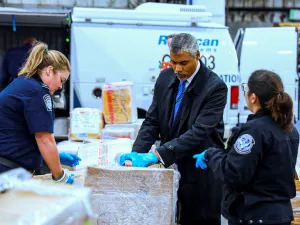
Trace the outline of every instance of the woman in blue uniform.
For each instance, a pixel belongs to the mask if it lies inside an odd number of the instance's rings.
[[[225,150],[212,147],[206,150],[202,153],[194,156],[196,160],[196,167],[200,167],[204,169],[208,168],[214,171],[215,176],[224,182],[224,189],[222,207],[222,213],[229,221],[229,225],[242,224],[290,224],[293,219],[293,214],[290,199],[296,195],[294,179],[296,162],[299,143],[299,135],[292,123],[293,117],[293,103],[291,97],[284,91],[282,82],[279,76],[271,71],[263,70],[259,70],[252,73],[247,84],[243,84],[243,88],[247,104],[249,109],[253,114],[249,116],[247,122],[240,127],[229,139],[227,149]]]
[[[70,65],[68,59],[60,52],[53,50],[49,50],[46,44],[40,42],[33,47],[27,60],[21,69],[18,77],[0,93],[0,173],[14,168],[21,167],[33,172],[41,168],[43,158],[46,162],[52,174],[54,180],[58,182],[73,183],[73,176],[66,170],[62,169],[60,162],[66,165],[72,166],[77,165],[80,159],[76,155],[64,153],[58,154],[56,143],[53,135],[54,113],[51,96],[56,90],[61,89],[63,84],[68,79],[70,71]]]

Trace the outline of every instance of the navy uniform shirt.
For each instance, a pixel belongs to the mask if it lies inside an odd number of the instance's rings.
[[[0,156],[16,163],[27,169],[32,170],[39,169],[42,165],[42,158],[35,139],[35,133],[40,132],[53,132],[54,117],[53,104],[48,87],[42,81],[38,75],[28,78],[27,79],[24,74],[16,79],[5,89],[0,94]],[[10,169],[0,164],[0,173]]]

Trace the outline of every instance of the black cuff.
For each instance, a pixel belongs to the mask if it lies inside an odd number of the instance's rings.
[[[164,146],[161,146],[156,150],[159,154],[161,158],[164,163],[164,165],[166,168],[173,164],[175,161],[175,155],[173,151],[168,149],[163,145]]]

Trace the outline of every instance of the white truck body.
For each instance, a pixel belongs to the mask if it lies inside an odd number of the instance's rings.
[[[71,60],[72,72],[70,79],[71,110],[75,107],[85,107],[102,108],[102,100],[99,95],[101,88],[104,83],[126,80],[134,82],[138,110],[146,112],[151,104],[153,95],[153,88],[160,71],[159,64],[163,59],[168,60],[169,50],[167,44],[167,35],[184,32],[192,34],[198,39],[201,59],[205,64],[222,78],[228,87],[228,101],[224,114],[224,120],[226,128],[226,138],[230,128],[236,125],[238,116],[237,99],[238,101],[237,91],[240,85],[237,55],[227,27],[209,22],[211,14],[206,11],[205,7],[197,6],[162,4],[146,3],[134,10],[99,9],[93,8],[74,8],[72,14],[71,37]],[[232,89],[236,96],[231,96]]]
[[[273,71],[279,75],[283,82],[285,90],[291,97],[294,103],[294,109],[295,119],[299,121],[298,108],[298,84],[299,86],[297,69],[298,63],[297,61],[298,57],[298,31],[293,27],[266,27],[264,28],[246,28],[242,44],[240,63],[240,69],[241,83],[247,83],[249,77],[253,71],[260,69],[265,69]],[[244,96],[240,94],[239,105],[239,110],[240,114],[239,119],[239,123],[245,123],[249,114],[252,113],[248,109]]]

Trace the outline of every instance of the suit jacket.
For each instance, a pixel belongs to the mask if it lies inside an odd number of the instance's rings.
[[[199,169],[195,167],[195,160],[192,155],[200,153],[209,147],[213,146],[224,147],[223,142],[224,127],[223,120],[223,112],[226,104],[227,94],[227,86],[218,76],[210,70],[200,61],[201,66],[197,74],[187,88],[178,111],[175,121],[173,123],[173,112],[178,85],[179,81],[171,67],[162,71],[156,83],[153,100],[133,147],[133,151],[141,153],[146,153],[159,136],[161,137],[161,145],[157,150],[167,167],[176,162],[181,175],[180,186],[178,192],[178,196],[181,207],[181,213],[182,223],[190,224],[194,221],[215,219],[220,216],[221,210],[221,184],[214,177],[212,171]]]

